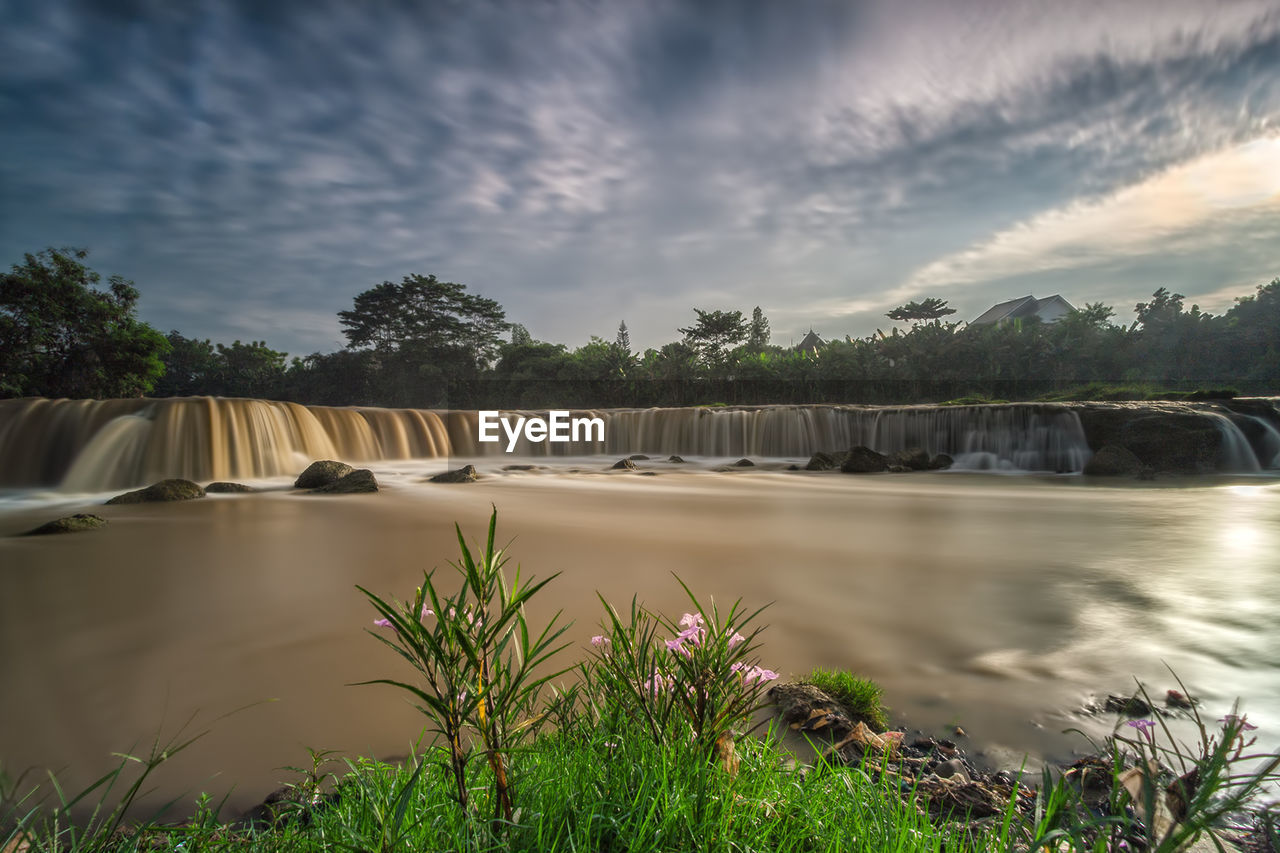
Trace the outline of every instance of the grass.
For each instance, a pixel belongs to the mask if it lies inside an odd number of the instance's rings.
[[[897,785],[887,776],[875,783],[861,769],[820,765],[807,774],[781,769],[771,741],[744,741],[736,776],[708,766],[697,752],[677,744],[657,744],[641,729],[547,734],[512,759],[513,779],[521,790],[523,806],[514,821],[497,826],[459,810],[452,800],[452,777],[441,768],[449,760],[444,750],[426,749],[397,766],[364,760],[351,761],[334,788],[335,795],[318,808],[285,809],[274,826],[256,827],[223,823],[207,808],[183,826],[148,825],[73,845],[74,850],[293,851],[357,850],[582,851],[927,851],[984,849],[962,826],[936,826],[900,796]],[[485,767],[477,762],[467,776],[475,796],[486,796]],[[57,850],[56,844],[36,834],[30,852]],[[708,793],[706,809],[697,815],[694,803]]]
[[[1115,383],[1093,382],[1062,390],[1043,394],[1035,399],[1044,402],[1106,401],[1197,401],[1232,398],[1239,395],[1236,390],[1225,388],[1208,388],[1202,387],[1191,390],[1175,390],[1151,383]]]
[[[817,687],[845,706],[854,720],[861,720],[877,731],[884,731],[888,725],[886,710],[882,704],[883,689],[873,681],[856,676],[846,671],[816,668],[802,681]]]

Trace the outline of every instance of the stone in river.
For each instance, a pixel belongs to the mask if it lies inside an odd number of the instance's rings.
[[[445,483],[466,483],[475,482],[478,478],[478,473],[473,465],[467,465],[462,468],[444,472],[430,478],[428,482]]]
[[[168,479],[153,484],[143,489],[128,492],[112,498],[105,503],[108,505],[179,501],[205,497],[205,491],[196,483],[182,479]]]
[[[310,494],[348,494],[377,492],[380,488],[371,470],[365,469],[357,469],[334,482],[316,489],[311,490]]]
[[[106,520],[99,516],[91,514],[76,514],[48,522],[22,534],[28,536],[56,534],[86,531],[101,528],[107,524]]]
[[[321,460],[311,463],[297,479],[294,484],[295,488],[313,489],[329,485],[349,474],[354,470],[351,466],[344,463],[332,460]]]

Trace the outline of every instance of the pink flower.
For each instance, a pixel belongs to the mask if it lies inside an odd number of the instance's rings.
[[[1257,729],[1257,726],[1247,723],[1247,716],[1238,716],[1233,714],[1229,714],[1219,720],[1224,726],[1237,728],[1241,731],[1252,731]]]
[[[591,638],[590,642],[593,647],[600,648],[608,645],[612,642],[609,638],[603,635],[596,635]]]
[[[392,627],[392,624],[390,620],[386,618],[380,618],[382,619],[375,620],[373,624],[380,627]]]
[[[692,653],[687,649],[683,645],[685,639],[682,634],[675,639],[665,641],[668,651],[678,653],[687,657]]]
[[[424,604],[422,608],[420,616],[420,620],[425,619],[430,616],[434,616],[434,611],[429,608]]]
[[[683,628],[693,628],[703,626],[704,620],[701,614],[697,614],[685,613],[678,624]]]
[[[772,670],[764,669],[758,666],[753,666],[743,671],[743,680],[744,684],[748,684],[761,683],[776,680],[780,675]]]
[[[735,632],[732,637],[728,641],[728,648],[732,649],[739,644],[745,641],[745,637],[739,633]]]

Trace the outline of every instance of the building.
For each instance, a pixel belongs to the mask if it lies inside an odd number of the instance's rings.
[[[1059,295],[1055,295],[1041,299],[1030,295],[997,304],[969,323],[970,326],[979,325],[992,325],[1035,318],[1044,323],[1054,323],[1075,309]]]
[[[808,333],[799,344],[793,347],[793,351],[803,352],[807,352],[811,354],[816,354],[825,343],[811,328]]]

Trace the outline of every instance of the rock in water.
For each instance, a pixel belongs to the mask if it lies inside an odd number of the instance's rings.
[[[845,473],[867,473],[882,472],[888,470],[889,465],[887,457],[864,446],[856,446],[849,450],[841,466],[841,471]]]
[[[91,514],[77,514],[48,522],[21,535],[30,536],[77,532],[101,528],[107,524],[106,520],[99,516]]]
[[[667,462],[675,464],[684,464],[685,460],[681,457],[677,455],[673,455],[668,458]]]
[[[819,451],[814,453],[805,467],[806,470],[817,471],[832,470],[840,467],[840,461],[832,455],[824,452]]]
[[[368,469],[356,469],[330,484],[311,490],[310,494],[346,494],[375,492],[379,490],[378,484],[372,472]]]
[[[243,484],[228,482],[214,482],[205,487],[205,493],[246,493],[255,492],[254,488]]]
[[[927,452],[920,448],[910,448],[893,453],[889,458],[890,467],[896,465],[908,470],[927,470],[930,465],[930,458]]]
[[[307,468],[297,479],[294,484],[295,488],[314,489],[329,485],[350,474],[354,470],[351,466],[341,462],[330,460],[320,460],[312,463]]]
[[[167,479],[142,489],[121,494],[107,501],[106,505],[131,504],[138,503],[180,501],[204,497],[206,493],[198,484],[185,479]]]
[[[430,478],[428,482],[445,483],[466,483],[475,482],[478,478],[478,473],[473,465],[467,465],[462,468],[444,472]]]
[[[943,453],[939,453],[930,460],[929,467],[930,470],[940,470],[949,469],[954,463],[954,459],[950,455]]]
[[[1105,445],[1094,454],[1084,467],[1083,474],[1090,476],[1112,476],[1137,475],[1142,472],[1144,466],[1140,459],[1128,449],[1118,445]]]
[[[643,461],[651,459],[649,456],[642,454],[633,454],[627,458],[636,461]]]
[[[629,459],[621,459],[611,466],[610,470],[630,470],[632,471],[637,470],[637,466]]]
[[[733,467],[754,467],[756,464],[747,458],[740,458],[737,462],[733,463]]]

